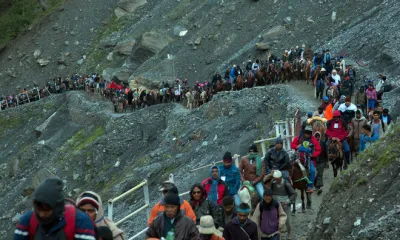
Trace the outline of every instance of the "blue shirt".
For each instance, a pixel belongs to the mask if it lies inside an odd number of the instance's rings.
[[[239,170],[235,165],[231,165],[229,168],[225,168],[224,164],[223,166],[219,166],[219,168],[221,179],[227,183],[229,191],[229,195],[231,196],[235,195],[239,191],[240,183],[240,175]],[[225,176],[225,180],[224,178]]]

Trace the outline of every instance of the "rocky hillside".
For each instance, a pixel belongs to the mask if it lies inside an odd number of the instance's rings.
[[[2,127],[0,142],[1,173],[0,214],[0,236],[6,236],[13,228],[13,221],[17,220],[22,212],[31,207],[31,195],[34,189],[44,178],[54,175],[61,177],[66,183],[66,193],[74,199],[81,190],[90,189],[100,192],[105,200],[118,195],[136,185],[145,178],[149,176],[152,203],[158,200],[159,196],[157,184],[167,179],[170,173],[176,174],[179,190],[186,191],[195,181],[199,181],[206,175],[198,173],[188,174],[189,170],[219,160],[225,151],[241,154],[245,154],[249,145],[257,138],[269,136],[275,120],[284,119],[294,113],[297,107],[289,96],[294,95],[294,90],[289,86],[274,86],[270,87],[218,94],[213,101],[191,112],[179,105],[169,104],[160,104],[132,113],[120,115],[113,115],[111,103],[90,99],[82,92],[70,92],[4,112],[0,116]],[[116,219],[126,215],[126,209],[134,209],[142,193],[116,205]],[[133,233],[145,226],[144,222],[137,218],[126,223],[123,227],[128,233]],[[314,104],[298,94],[297,101],[309,106]]]
[[[387,135],[360,155],[351,167],[338,178],[333,181],[329,192],[325,197],[319,211],[315,226],[309,239],[317,240],[330,239],[355,239],[359,240],[370,239],[396,239],[400,238],[399,219],[400,207],[398,203],[400,188],[400,169],[399,165],[400,159],[400,152],[398,148],[398,140],[400,136],[400,124],[391,125],[390,131]]]
[[[398,22],[395,17],[400,8],[397,0],[335,1],[279,1],[224,0],[190,1],[150,0],[90,1],[68,0],[56,11],[41,21],[3,50],[0,59],[1,91],[9,91],[19,85],[23,87],[34,82],[42,84],[55,76],[65,76],[75,72],[101,72],[106,79],[114,78],[126,82],[154,87],[162,80],[172,80],[176,77],[187,78],[191,81],[208,79],[216,70],[220,70],[227,65],[237,64],[248,59],[265,58],[267,49],[279,56],[285,48],[306,44],[316,48],[324,46],[345,55],[349,61],[361,62],[363,76],[371,71],[384,72],[392,79],[398,71],[395,67],[399,60],[397,49],[398,41]],[[331,11],[337,12],[337,18],[332,25]],[[332,37],[331,28],[335,39],[330,41]]]

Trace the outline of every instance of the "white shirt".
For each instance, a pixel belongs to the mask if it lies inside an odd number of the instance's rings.
[[[355,105],[352,103],[351,102],[349,106],[345,106],[347,105],[344,103],[340,105],[338,109],[339,111],[344,112],[348,110],[352,111],[356,111],[357,109],[356,105]]]
[[[332,83],[332,85],[337,86],[340,84],[341,79],[339,75],[338,74],[334,75],[333,74],[331,75],[332,79],[336,82]]]

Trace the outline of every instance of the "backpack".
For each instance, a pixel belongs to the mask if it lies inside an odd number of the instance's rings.
[[[65,209],[64,216],[66,223],[64,227],[64,232],[67,240],[73,240],[75,239],[76,219],[76,207],[70,204],[65,204]],[[39,224],[35,213],[33,212],[30,219],[29,224],[29,230],[28,228],[29,236],[30,240],[34,240],[36,232]]]

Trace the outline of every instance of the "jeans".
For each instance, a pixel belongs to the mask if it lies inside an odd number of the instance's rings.
[[[261,200],[262,198],[263,200],[264,188],[264,184],[263,186],[262,182],[257,183],[255,186],[254,186]]]
[[[234,194],[236,195],[233,195],[235,206],[238,207],[241,203],[241,202],[240,198],[238,194]]]
[[[313,161],[310,161],[310,172],[309,181],[310,179],[311,183],[306,185],[308,186],[306,187],[313,188],[314,184],[315,174],[316,174],[315,167]]]
[[[280,234],[278,233],[273,236],[271,237],[261,237],[261,240],[280,240]]]

